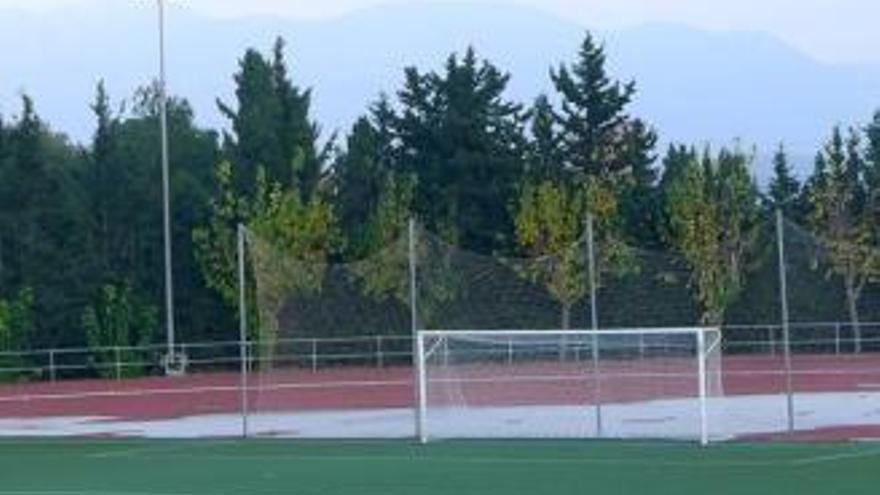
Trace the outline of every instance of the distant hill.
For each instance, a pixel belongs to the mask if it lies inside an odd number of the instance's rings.
[[[255,46],[267,51],[276,35],[287,37],[295,81],[315,88],[315,115],[327,132],[347,127],[381,91],[392,93],[398,88],[404,65],[437,68],[449,53],[474,45],[478,52],[512,74],[510,97],[527,102],[549,89],[549,65],[573,59],[586,27],[530,8],[456,3],[421,6],[391,6],[368,9],[330,20],[295,21],[271,18],[253,18],[232,21],[204,17],[176,6],[168,17],[170,90],[191,100],[202,123],[217,127],[224,125],[214,102],[216,97],[231,99],[231,76],[245,47]],[[802,172],[832,124],[864,122],[880,104],[880,66],[836,66],[818,62],[767,35],[753,32],[706,32],[679,25],[659,24],[611,32],[596,31],[607,43],[610,67],[618,78],[636,78],[640,94],[633,111],[658,127],[664,141],[724,144],[740,139],[744,146],[757,145],[761,155],[758,176],[766,176],[766,157],[780,140],[786,142]],[[5,116],[18,111],[17,95],[23,90],[35,97],[40,112],[55,126],[78,140],[86,140],[94,128],[88,107],[97,79],[104,78],[115,99],[125,97],[155,74],[155,20],[152,6],[109,1],[102,8],[82,7],[40,16],[0,10],[0,110]]]

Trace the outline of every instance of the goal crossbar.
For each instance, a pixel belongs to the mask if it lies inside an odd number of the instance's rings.
[[[462,329],[450,330],[421,330],[417,333],[420,337],[467,336],[539,336],[543,335],[550,336],[575,335],[605,335],[609,336],[614,335],[624,336],[641,335],[695,335],[699,333],[716,333],[720,331],[717,327],[691,327],[653,328],[647,329],[604,329],[600,330],[580,329],[558,330],[466,330]]]

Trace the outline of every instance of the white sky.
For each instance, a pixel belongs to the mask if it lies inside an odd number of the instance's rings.
[[[654,21],[672,21],[708,29],[739,30],[754,30],[767,32],[822,60],[839,62],[880,61],[880,29],[876,28],[880,13],[880,1],[876,0],[468,0],[472,2],[491,2],[497,4],[525,4],[541,8],[592,27],[605,28],[623,27]],[[252,14],[270,14],[291,17],[323,17],[339,15],[364,7],[390,3],[411,4],[434,2],[438,0],[168,0],[219,16],[230,17]],[[105,0],[0,0],[0,7],[13,7],[39,11],[100,2]],[[154,0],[112,0],[114,1],[149,2]]]

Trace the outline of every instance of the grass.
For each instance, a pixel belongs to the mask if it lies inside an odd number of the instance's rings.
[[[499,441],[439,442],[423,446],[407,442],[317,442],[273,440],[223,441],[85,440],[0,440],[0,495],[371,495],[482,495],[629,494],[676,495],[699,494],[837,494],[856,495],[880,493],[880,444],[760,444],[728,443],[705,448],[685,444],[564,441]]]

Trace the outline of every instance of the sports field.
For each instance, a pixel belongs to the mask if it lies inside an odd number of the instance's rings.
[[[403,441],[350,443],[271,440],[225,441],[7,440],[0,442],[0,495],[289,495],[406,495],[429,494],[477,495],[630,494],[676,495],[699,494],[876,494],[880,488],[880,444],[760,444],[732,443],[703,448],[685,444],[657,443],[507,441],[449,442],[419,445]]]

